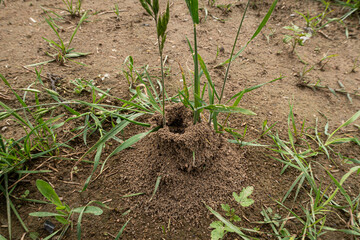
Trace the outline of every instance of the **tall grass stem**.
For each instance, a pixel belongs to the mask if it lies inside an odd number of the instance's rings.
[[[239,26],[235,40],[233,46],[231,53],[229,60],[230,58],[230,60],[227,67],[226,72],[224,79],[223,84],[221,91],[220,99],[219,100],[219,104],[221,104],[221,102],[223,95],[226,83],[227,80],[230,67],[234,53],[237,42],[244,19],[249,5],[250,0],[248,0],[246,7],[243,14],[242,19]]]
[[[196,108],[200,107],[200,103],[199,99],[200,93],[200,81],[198,71],[198,58],[197,43],[196,24],[195,22],[194,25],[194,101],[195,105],[194,120],[194,124],[197,124],[195,123],[200,122],[200,113],[198,109]]]

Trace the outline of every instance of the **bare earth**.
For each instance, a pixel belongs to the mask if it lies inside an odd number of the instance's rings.
[[[262,232],[272,232],[268,225],[253,224],[264,219],[260,213],[263,208],[270,207],[279,213],[287,213],[273,200],[281,200],[299,173],[290,168],[281,174],[282,164],[269,157],[277,155],[264,147],[241,147],[227,142],[228,135],[221,136],[215,133],[204,123],[192,127],[191,118],[187,110],[175,104],[167,108],[169,120],[173,117],[174,125],[152,134],[129,149],[124,150],[109,160],[103,173],[91,183],[85,192],[79,193],[92,169],[92,164],[80,163],[78,172],[70,180],[70,172],[75,162],[48,159],[41,169],[50,169],[54,172],[38,175],[30,175],[17,187],[13,195],[18,197],[26,190],[30,190],[29,199],[44,199],[34,186],[36,179],[41,178],[51,183],[65,202],[71,206],[85,205],[92,200],[106,201],[111,210],[107,210],[100,216],[85,216],[82,226],[82,239],[113,239],[126,221],[131,218],[123,234],[123,239],[210,239],[210,223],[217,219],[206,209],[205,204],[221,213],[221,203],[227,203],[235,208],[242,221],[238,225],[248,228],[259,227]],[[350,32],[347,39],[344,25],[334,22],[328,25],[301,46],[296,48],[297,54],[291,54],[291,46],[282,43],[283,35],[290,33],[282,27],[294,24],[303,27],[306,22],[294,10],[313,15],[320,13],[325,9],[320,2],[307,0],[302,1],[290,0],[279,2],[266,27],[232,65],[229,80],[225,90],[225,100],[244,89],[283,76],[282,80],[266,85],[245,95],[240,105],[255,112],[257,116],[231,115],[228,125],[242,132],[247,124],[246,142],[260,137],[263,120],[267,120],[269,125],[276,123],[275,130],[286,140],[288,128],[287,121],[291,103],[294,107],[295,119],[299,128],[305,118],[307,127],[314,127],[318,118],[318,128],[323,132],[327,116],[329,123],[329,132],[334,130],[360,109],[360,69],[351,72],[355,60],[360,58],[360,29],[357,18],[344,21]],[[91,95],[76,95],[70,82],[76,78],[93,79],[100,89],[110,89],[113,95],[126,99],[130,99],[129,86],[121,72],[125,58],[131,54],[137,67],[149,64],[153,74],[160,75],[154,24],[150,16],[145,13],[138,1],[126,0],[119,2],[120,20],[112,12],[115,2],[85,0],[82,9],[89,11],[90,17],[81,27],[74,38],[72,45],[77,52],[92,52],[89,56],[76,59],[87,66],[69,62],[64,66],[52,63],[43,66],[42,75],[53,74],[63,77],[56,83],[59,93],[68,99],[80,98],[91,101]],[[26,0],[8,0],[6,6],[0,6],[0,72],[18,93],[35,81],[34,67],[22,68],[27,65],[51,59],[44,53],[51,50],[47,42],[41,37],[56,39],[55,35],[44,20],[45,15],[40,7],[53,10],[65,18],[57,23],[62,27],[61,35],[66,39],[70,37],[79,19],[66,16],[62,1]],[[208,5],[206,1],[201,1],[200,7],[207,7],[208,14],[205,20],[205,10],[201,11],[202,20],[198,27],[199,52],[206,63],[216,87],[220,89],[226,68],[214,68],[228,58],[246,1],[233,1],[229,12]],[[190,78],[192,67],[192,57],[185,38],[192,39],[192,23],[184,1],[171,0],[167,43],[164,52],[167,57],[166,66],[169,70],[165,84],[169,95],[174,95],[182,88],[180,64]],[[253,2],[245,19],[237,50],[244,45],[252,35],[271,5],[271,0]],[[334,176],[339,180],[353,165],[346,164],[336,156],[332,156],[337,166],[324,155],[318,155],[312,159],[316,178],[326,186],[330,184],[328,176],[319,164],[333,171]],[[43,238],[48,234],[43,229],[43,220],[27,215],[35,211],[53,211],[52,206],[20,201],[16,201],[21,215],[31,232],[39,232]],[[238,207],[231,196],[233,192],[239,193],[245,186],[253,186],[255,204],[247,208]],[[99,137],[94,135],[87,147],[81,139],[72,143],[75,150],[65,150],[60,153],[78,159]],[[20,138],[24,133],[17,123],[1,121],[0,127],[1,134],[6,137]],[[5,85],[0,83],[0,100],[17,109],[20,105]],[[337,151],[348,157],[360,158],[360,146],[350,143],[338,147]],[[339,93],[335,95],[327,88],[314,90],[303,85],[305,81],[313,85],[321,80],[321,85],[340,90],[342,84],[351,97],[351,102],[346,94]],[[359,176],[353,176],[345,183],[345,187],[354,197],[359,194]],[[327,225],[339,228],[346,228],[346,223],[334,213],[327,220]],[[0,225],[5,225],[7,221],[4,196],[0,196]],[[297,209],[308,196],[305,190],[294,203],[290,199],[286,205]],[[122,137],[128,137],[145,130],[131,124]],[[334,233],[324,235],[322,239],[352,239],[347,234]],[[24,231],[14,217],[14,239],[20,239]],[[293,234],[299,234],[300,228],[293,220],[288,220],[287,227]],[[324,55],[338,54],[321,69],[319,63]],[[198,162],[193,165],[183,159],[191,159],[194,150],[199,152]],[[349,125],[345,130],[350,135],[359,136],[359,129]],[[35,158],[30,164],[29,169],[33,169],[45,160]],[[64,239],[76,239],[75,229],[70,229]],[[158,176],[162,178],[158,190],[150,201]],[[345,12],[335,7],[331,17],[339,17]],[[106,147],[104,157],[115,148],[114,143]],[[261,239],[273,239],[267,234],[252,234]],[[263,138],[258,141],[265,144],[273,144],[270,138]],[[315,67],[301,79],[301,71]],[[7,228],[0,226],[0,234],[7,236]],[[126,198],[122,196],[141,192],[145,194]],[[237,235],[228,234],[225,239],[239,239]],[[142,121],[152,122],[157,119],[146,117]],[[64,132],[58,139],[67,139]],[[51,88],[51,83],[44,78],[45,83]],[[184,131],[183,136],[179,137],[178,131]],[[174,121],[182,116],[181,123]],[[130,208],[130,214],[122,216]],[[221,49],[217,58],[217,49]]]

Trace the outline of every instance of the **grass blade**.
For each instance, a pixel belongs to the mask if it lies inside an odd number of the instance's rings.
[[[279,0],[274,0],[274,1],[271,6],[266,15],[251,38],[250,39],[245,45],[244,47],[239,50],[234,56],[228,59],[224,62],[218,65],[221,66],[222,66],[230,62],[230,60],[233,61],[240,55],[254,38],[259,34],[262,29],[266,24],[270,17],[278,1]]]
[[[161,176],[158,176],[157,180],[156,181],[155,187],[152,195],[150,199],[149,198],[149,202],[152,200],[155,195],[157,191],[161,180]]]
[[[338,139],[332,139],[333,135],[342,128],[347,126],[352,123],[360,117],[360,110],[356,113],[343,124],[339,127],[333,132],[330,135],[324,145],[327,146],[331,144]]]
[[[205,204],[206,208],[221,221],[229,228],[236,233],[245,240],[250,240],[239,228],[231,223],[231,222],[224,218],[217,212],[210,207]]]

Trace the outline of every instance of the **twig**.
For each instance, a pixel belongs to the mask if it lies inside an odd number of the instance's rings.
[[[27,233],[26,231],[25,234],[24,232],[21,238],[21,240],[24,240]]]
[[[104,12],[103,12],[96,14],[100,16],[101,15],[112,13],[114,13],[114,11],[106,11]],[[127,12],[127,10],[121,9],[123,10],[119,9],[119,12]]]
[[[11,100],[11,98],[1,93],[0,92],[0,97],[6,100]]]
[[[317,31],[324,37],[329,40],[334,40],[331,38],[323,32],[320,30]]]
[[[102,202],[104,204],[112,201],[112,199],[109,199]]]
[[[55,172],[59,172],[57,169],[49,165],[48,164],[48,168],[49,168],[55,171]]]
[[[60,181],[66,184],[78,185],[82,185],[80,183],[74,182],[64,181]]]

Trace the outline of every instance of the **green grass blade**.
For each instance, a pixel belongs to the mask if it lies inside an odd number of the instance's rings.
[[[8,229],[9,239],[12,239],[12,226],[11,215],[10,198],[8,190],[8,176],[7,172],[4,176],[5,187],[4,191],[6,200],[7,218],[8,222],[7,224]]]
[[[238,51],[233,57],[228,59],[224,62],[218,65],[220,66],[224,65],[230,62],[230,60],[233,61],[240,55],[254,38],[259,34],[262,29],[266,24],[270,17],[278,1],[279,0],[274,0],[270,8],[262,21],[253,35],[250,39],[245,45],[245,46]]]
[[[80,26],[87,17],[87,12],[85,12],[81,18],[78,24],[71,37],[68,44],[67,48],[68,50],[70,46],[72,41]]]
[[[219,101],[220,99],[220,98],[216,91],[215,87],[212,81],[209,73],[205,63],[204,62],[201,56],[200,55],[199,53],[198,56],[199,63],[208,81],[209,85],[211,88],[213,92]]]
[[[159,187],[161,179],[161,176],[158,176],[156,181],[153,193],[150,199],[149,198],[149,202],[152,200],[156,193]]]
[[[62,39],[59,34],[55,27],[53,26],[52,21],[48,20],[50,19],[45,18],[45,20],[55,33],[60,41],[61,45],[59,45],[60,49],[63,51],[65,51],[65,46]]]
[[[124,129],[130,122],[126,121],[123,121],[121,122],[113,128],[105,135],[94,144],[80,159],[82,159],[88,154],[99,147],[100,145],[104,145],[106,141],[107,141]],[[135,114],[128,118],[130,119],[134,119],[142,115],[143,114]]]
[[[352,123],[360,117],[360,110],[356,113],[344,123],[333,132],[330,135],[324,145],[327,146],[333,143],[333,141],[336,141],[336,138],[335,140],[333,139],[332,138],[335,133],[344,127],[345,127]]]
[[[87,179],[86,180],[83,189],[81,190],[82,192],[86,190],[90,181],[98,166],[99,165],[102,152],[105,146],[105,143],[100,145],[97,148],[97,150],[94,158],[94,162],[93,169],[91,173]],[[103,165],[104,167],[104,164]]]
[[[239,97],[240,96],[245,94],[246,93],[250,92],[263,86],[270,83],[283,79],[285,77],[279,76],[281,77],[272,80],[268,82],[263,83],[255,86],[250,87],[232,96],[227,102],[227,104],[232,100]]]
[[[125,228],[129,222],[130,222],[131,218],[126,221],[126,222],[122,227],[118,233],[115,238],[115,240],[119,240]]]
[[[239,236],[245,240],[250,240],[238,227],[234,225],[229,221],[223,217],[217,212],[210,207],[205,204],[206,208],[222,222],[230,229],[234,232],[238,234]]]
[[[194,24],[199,24],[198,7],[198,0],[185,0],[186,3],[188,8]]]
[[[135,135],[131,137],[125,141],[120,145],[107,157],[102,166],[101,171],[102,172],[104,168],[105,164],[109,158],[113,156],[123,150],[127,148],[132,146],[132,145],[136,143],[145,137],[150,133],[158,130],[161,127],[157,127],[153,129],[152,130]]]

